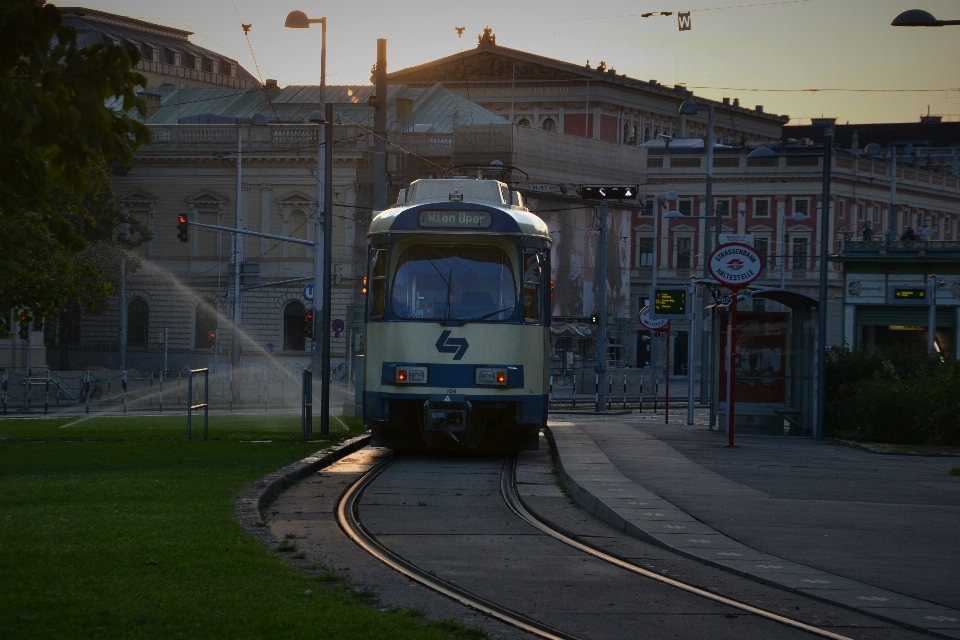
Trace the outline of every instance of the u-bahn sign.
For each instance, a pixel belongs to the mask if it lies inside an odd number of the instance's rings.
[[[729,243],[719,246],[711,255],[708,263],[711,274],[720,283],[735,291],[747,286],[760,275],[762,268],[762,259],[758,252],[751,246],[741,243]]]

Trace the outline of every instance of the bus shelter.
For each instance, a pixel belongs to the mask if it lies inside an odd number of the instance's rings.
[[[735,356],[733,361],[735,385],[735,431],[739,434],[787,435],[808,436],[813,435],[815,396],[814,384],[817,301],[809,296],[787,290],[768,290],[752,293],[753,307],[741,302],[738,309]],[[727,428],[727,336],[729,315],[727,306],[715,305],[713,316],[713,335],[719,336],[714,348],[714,397],[717,401],[717,423],[724,432]]]

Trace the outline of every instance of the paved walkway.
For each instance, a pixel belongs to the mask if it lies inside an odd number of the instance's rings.
[[[946,474],[951,467],[960,466],[960,458],[877,455],[832,444],[787,437],[740,436],[737,450],[722,448],[727,436],[700,426],[663,425],[662,417],[649,414],[620,416],[556,415],[549,425],[562,479],[580,506],[618,529],[718,567],[776,586],[949,638],[960,638],[960,588],[956,579],[960,565],[960,479]]]

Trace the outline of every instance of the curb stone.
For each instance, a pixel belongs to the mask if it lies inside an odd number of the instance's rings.
[[[914,456],[929,457],[960,457],[960,454],[948,453],[935,453],[905,452],[891,451],[878,447],[871,446],[863,443],[835,438],[828,438],[827,441],[851,448],[867,451],[875,454],[886,455]]]
[[[592,441],[572,423],[567,422],[543,429],[556,465],[559,478],[568,489],[570,498],[590,515],[619,531],[707,565],[777,588],[809,597],[942,638],[960,638],[960,612],[925,601],[874,587],[763,553],[736,541],[702,523],[661,497],[624,476]],[[575,428],[589,444],[580,448],[576,442],[569,443],[568,462],[565,466],[553,428]],[[644,510],[629,505],[648,505],[646,516],[667,516],[669,522],[684,523],[679,529],[690,527],[691,533],[663,533],[654,527],[664,520],[649,520],[637,517]],[[716,560],[711,555],[733,556],[744,560]],[[572,473],[579,473],[584,481],[578,482]]]
[[[278,496],[286,489],[288,483],[294,483],[343,458],[369,445],[370,436],[367,434],[350,439],[332,447],[325,449],[270,474],[250,484],[236,501],[236,516],[240,524],[248,534],[269,549],[276,550],[280,542],[263,520],[260,511],[265,505]],[[314,563],[307,559],[295,559],[283,555],[283,559],[287,564],[306,570]]]

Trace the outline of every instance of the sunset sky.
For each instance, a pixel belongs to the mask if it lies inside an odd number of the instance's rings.
[[[960,26],[936,28],[895,28],[888,25],[903,9],[922,8],[942,19],[960,19],[960,2],[953,0],[667,0],[630,2],[614,0],[571,1],[433,0],[320,2],[305,0],[265,2],[261,0],[88,0],[82,5],[195,32],[191,41],[239,60],[255,77],[277,79],[281,85],[319,83],[320,27],[303,30],[284,29],[283,22],[288,11],[299,8],[312,17],[328,17],[328,84],[368,84],[378,38],[388,38],[389,70],[396,70],[476,47],[477,36],[486,25],[493,29],[499,45],[580,64],[601,62],[635,79],[655,79],[664,84],[684,83],[696,93],[712,98],[737,97],[745,107],[763,103],[767,112],[790,115],[795,123],[808,123],[810,117],[831,116],[841,122],[912,122],[927,111],[953,121],[960,121]],[[641,18],[641,12],[692,11],[693,30],[679,33],[676,15]],[[239,23],[253,23],[248,44]],[[459,40],[454,27],[467,28]]]

